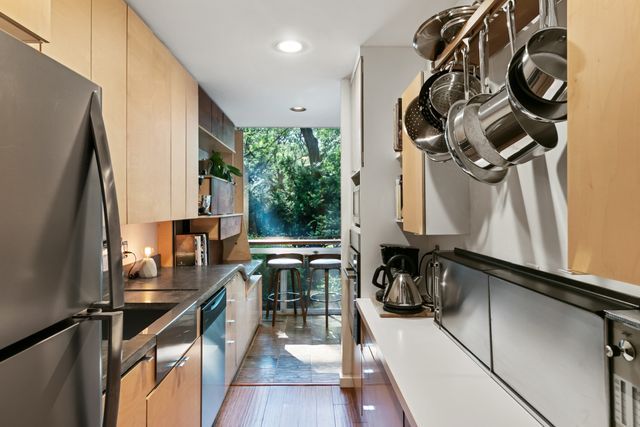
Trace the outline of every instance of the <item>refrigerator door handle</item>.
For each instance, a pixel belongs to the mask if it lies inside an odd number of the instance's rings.
[[[104,410],[102,425],[104,427],[116,427],[118,415],[121,380],[121,365],[123,337],[123,311],[104,312],[98,309],[89,309],[86,313],[75,316],[76,319],[80,320],[101,321],[105,322],[109,330],[108,341],[107,363],[106,386]]]
[[[105,126],[103,120],[99,93],[94,91],[91,98],[90,113],[91,126],[100,180],[105,221],[106,237],[108,253],[109,285],[110,299],[109,306],[111,310],[122,308],[124,304],[124,284],[122,263],[121,236],[119,216],[113,166],[111,160]]]

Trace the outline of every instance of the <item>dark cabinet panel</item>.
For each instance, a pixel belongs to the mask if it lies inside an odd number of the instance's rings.
[[[198,87],[199,118],[199,125],[206,130],[211,133],[213,133],[212,122],[212,101],[206,93],[201,87]]]
[[[224,118],[224,113],[216,103],[212,100],[212,134],[222,141]]]
[[[230,120],[228,116],[224,115],[223,129],[222,136],[222,140],[229,148],[234,149],[235,147],[235,127],[234,123]]]

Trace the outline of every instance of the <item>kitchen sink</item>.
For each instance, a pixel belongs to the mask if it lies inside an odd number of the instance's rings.
[[[129,307],[125,306],[123,310],[123,339],[128,340],[132,339],[178,304],[165,304],[152,305],[148,303],[149,307],[143,307],[137,306]],[[107,339],[107,329],[103,327],[103,339]]]

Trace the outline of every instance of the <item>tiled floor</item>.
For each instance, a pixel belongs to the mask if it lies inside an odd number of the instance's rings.
[[[234,385],[289,384],[338,384],[341,365],[340,336],[341,322],[340,316],[330,316],[328,329],[325,329],[325,316],[308,316],[307,325],[303,325],[302,317],[286,316],[277,316],[276,326],[272,328],[270,319],[265,319],[260,326],[254,341],[234,381]]]

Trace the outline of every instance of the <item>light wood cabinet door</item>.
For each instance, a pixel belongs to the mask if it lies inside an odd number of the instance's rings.
[[[568,244],[569,269],[640,285],[640,247],[637,242],[640,235],[640,198],[638,192],[640,177],[638,166],[640,147],[637,142],[638,104],[640,97],[640,57],[637,53],[637,29],[640,24],[640,2],[633,0],[606,2],[594,0],[569,0],[567,4],[568,54],[568,146],[567,150]]]
[[[113,165],[121,224],[126,224],[127,202],[127,143],[126,139],[127,99],[127,4],[122,0],[92,0],[91,47],[91,72],[92,80],[102,87],[102,108],[109,145],[111,158]]]
[[[147,398],[147,427],[198,427],[200,423],[201,385],[201,338],[198,338],[183,358],[167,375],[151,394]]]
[[[139,223],[163,221],[171,219],[171,86],[170,53],[131,8],[128,8],[128,43],[127,66],[127,223]]]
[[[253,276],[249,279],[249,283],[243,283],[244,292],[243,297],[238,305],[237,338],[237,352],[236,359],[238,368],[239,367],[250,345],[258,325],[261,311],[262,280],[262,276]]]
[[[51,36],[51,0],[0,0],[0,29],[5,31],[26,42],[48,41]]]
[[[185,187],[186,218],[196,218],[198,215],[198,152],[199,148],[198,109],[198,85],[196,80],[187,72],[185,76],[186,81],[185,85],[186,93],[186,161]]]
[[[50,43],[43,44],[42,52],[87,78],[91,79],[91,23],[92,19],[91,0],[51,0],[51,30]]]
[[[425,199],[424,178],[425,156],[422,151],[416,147],[404,129],[402,135],[402,173],[403,177],[402,188],[402,197],[403,203],[402,212],[403,222],[402,226],[404,231],[416,234],[425,234]],[[418,96],[423,82],[423,74],[420,72],[402,94],[402,113],[403,117],[410,102]]]
[[[171,79],[171,219],[177,220],[186,218],[186,80],[185,76],[186,72],[180,63],[174,57],[170,57]]]
[[[243,297],[244,283],[240,275],[236,273],[226,286],[226,290],[227,294],[226,305],[225,348],[225,386],[228,387],[232,382],[237,370],[238,364],[237,360],[238,344],[238,315],[242,302]]]
[[[152,352],[139,362],[122,377],[121,387],[120,402],[118,416],[118,427],[145,427],[147,424],[147,413],[146,400],[147,394],[151,391],[155,384],[155,358]]]

